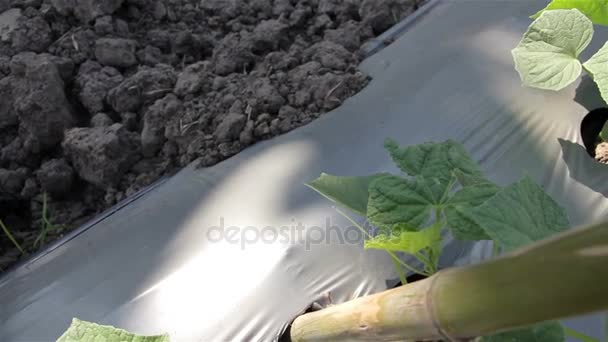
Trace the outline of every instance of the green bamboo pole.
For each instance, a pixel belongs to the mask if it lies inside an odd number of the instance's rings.
[[[292,341],[342,341],[357,340],[396,341],[463,340],[525,326],[548,320],[554,320],[608,309],[608,222],[569,231],[510,254],[481,264],[444,270],[427,279],[380,293],[364,297],[319,311],[300,316],[292,323],[291,334]]]

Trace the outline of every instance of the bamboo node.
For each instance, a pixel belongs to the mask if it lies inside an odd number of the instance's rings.
[[[439,271],[432,276],[430,280],[431,282],[428,290],[425,295],[425,304],[427,307],[427,312],[429,313],[432,324],[438,334],[446,341],[455,342],[459,342],[460,340],[451,336],[447,331],[442,328],[440,322],[438,321],[436,309],[433,302],[433,298],[434,288],[436,283],[439,276],[445,273],[445,271]]]

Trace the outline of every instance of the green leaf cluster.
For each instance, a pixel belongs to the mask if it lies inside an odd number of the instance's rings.
[[[393,161],[402,173],[398,175],[382,173],[359,177],[353,176],[346,177],[324,174],[307,185],[335,203],[365,217],[380,232],[373,236],[366,231],[365,247],[388,251],[395,260],[395,252],[401,252],[414,256],[425,266],[423,271],[401,262],[396,265],[425,275],[431,275],[437,270],[441,249],[442,237],[447,231],[459,240],[493,240],[500,250],[506,252],[526,245],[567,229],[569,224],[566,212],[541,187],[528,177],[506,186],[502,187],[485,178],[478,164],[471,158],[462,145],[452,140],[436,143],[431,142],[402,148],[392,140],[386,140],[385,147]],[[560,323],[546,323],[533,327],[482,338],[482,341],[562,341],[564,333]],[[398,269],[399,274],[403,274],[403,269]]]
[[[565,212],[542,188],[527,177],[506,187],[501,187],[485,178],[479,166],[459,143],[450,140],[440,143],[427,143],[400,148],[393,140],[386,140],[385,147],[394,162],[403,173],[399,175],[380,173],[369,176],[346,177],[324,174],[307,185],[337,204],[366,217],[371,224],[378,228],[379,234],[366,240],[365,247],[396,252],[404,252],[418,257],[425,265],[427,270],[436,269],[440,251],[441,233],[446,230],[461,240],[494,240],[501,249],[507,251],[520,247],[567,229],[569,225]],[[429,260],[435,263],[426,264]]]
[[[594,34],[593,24],[608,25],[608,0],[553,0],[547,7],[532,16],[534,20],[526,31],[517,47],[512,50],[515,67],[524,85],[536,88],[552,90],[561,90],[576,80],[584,69],[591,76],[596,83],[604,100],[608,103],[608,44],[604,46],[585,63],[581,63],[579,56],[586,49]]]

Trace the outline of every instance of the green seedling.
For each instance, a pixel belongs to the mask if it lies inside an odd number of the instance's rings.
[[[344,177],[324,174],[306,185],[337,204],[364,217],[378,230],[377,234],[370,233],[344,212],[338,211],[365,233],[364,248],[385,250],[389,253],[404,285],[406,270],[428,276],[438,271],[438,262],[441,255],[443,237],[451,235],[457,239],[473,241],[492,240],[497,254],[514,250],[568,229],[569,223],[566,213],[546,192],[529,177],[503,187],[492,182],[484,176],[479,166],[459,143],[450,140],[440,143],[428,143],[401,148],[393,140],[387,140],[384,146],[402,174],[379,173],[360,177]],[[563,341],[565,334],[563,327],[557,322],[547,322],[540,325],[481,338],[481,341],[528,341],[532,335],[534,341]],[[400,259],[396,253],[404,253],[412,256],[423,265],[423,269],[418,269]]]
[[[21,245],[20,245],[14,237],[11,232],[1,219],[0,220],[0,229],[1,227],[4,233],[12,243],[20,252],[21,254],[25,254],[25,252]]]
[[[594,80],[598,87],[604,101],[608,102],[608,44],[606,44],[589,59],[583,63],[578,58],[590,43],[594,33],[593,24],[608,25],[608,0],[554,0],[545,8],[531,17],[535,19],[531,24],[517,47],[512,50],[515,67],[519,74],[523,84],[530,87],[551,90],[561,90],[575,81],[581,74],[583,70]]]
[[[364,247],[411,254],[424,265],[424,270],[417,272],[423,275],[431,275],[437,270],[441,249],[442,236],[448,233],[461,240],[477,241],[482,240],[493,240],[500,251],[510,251],[569,228],[569,224],[564,210],[544,192],[542,188],[527,177],[506,187],[501,187],[485,178],[476,162],[472,159],[461,145],[451,140],[441,143],[428,143],[401,148],[389,139],[384,146],[403,174],[397,175],[382,173],[361,177],[343,177],[324,174],[307,185],[339,205],[367,218],[370,223],[378,229],[379,233],[366,239]],[[408,270],[415,269],[409,265]]]
[[[52,223],[49,218],[48,208],[47,201],[47,194],[43,193],[42,213],[41,230],[39,234],[34,242],[34,248],[38,248],[44,245],[46,242],[47,237],[50,232],[60,231],[60,230],[64,229],[64,225],[56,225]]]

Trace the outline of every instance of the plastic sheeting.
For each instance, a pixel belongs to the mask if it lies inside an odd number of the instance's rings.
[[[493,180],[505,185],[527,174],[540,183],[566,209],[574,225],[605,219],[608,212],[608,167],[594,163],[580,144],[579,122],[589,109],[602,105],[597,92],[588,80],[557,93],[522,88],[509,54],[529,24],[528,16],[544,6],[544,1],[445,0],[414,22],[402,37],[361,64],[363,69],[374,78],[370,85],[333,112],[308,125],[283,136],[259,144],[211,168],[199,170],[189,167],[70,239],[0,279],[0,341],[49,341],[58,337],[74,317],[121,327],[141,334],[169,333],[174,341],[247,341],[276,339],[291,320],[318,297],[330,291],[334,303],[387,289],[396,279],[392,264],[384,252],[364,250],[346,220],[325,200],[302,184],[324,172],[342,175],[364,175],[380,171],[398,172],[382,148],[384,138],[393,137],[403,145],[452,139],[462,142]],[[474,246],[451,241],[442,260],[445,265],[474,261],[488,252],[483,243]],[[567,324],[600,338],[602,323],[600,316],[588,316]],[[589,50],[596,51],[608,37],[607,31],[600,31]],[[333,233],[322,242],[319,233],[327,226]],[[223,238],[217,236],[223,221]]]

